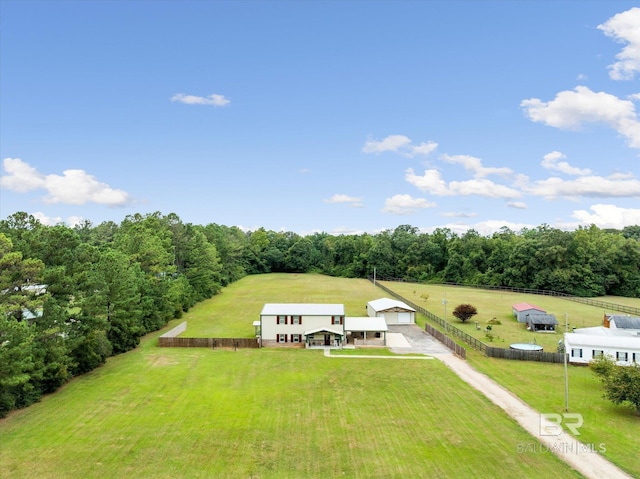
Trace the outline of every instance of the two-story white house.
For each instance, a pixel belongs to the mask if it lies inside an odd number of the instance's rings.
[[[256,333],[260,340],[262,346],[285,346],[312,347],[317,346],[342,347],[345,340],[345,313],[344,304],[282,303],[266,303],[261,311],[259,324],[255,323]]]

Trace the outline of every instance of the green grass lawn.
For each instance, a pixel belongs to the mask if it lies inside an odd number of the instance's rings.
[[[366,316],[366,302],[383,296],[383,292],[367,280],[361,279],[331,278],[323,275],[305,274],[270,274],[250,276],[225,288],[222,293],[193,307],[182,319],[187,321],[187,330],[180,336],[187,337],[255,337],[253,322],[259,320],[264,303],[340,303],[345,305],[345,311],[347,316]]]
[[[280,348],[230,351],[157,347],[157,332],[145,337],[137,350],[109,359],[105,366],[76,379],[43,400],[0,421],[0,460],[2,477],[93,478],[149,477],[160,478],[300,478],[341,477],[350,478],[477,477],[580,477],[552,454],[540,451],[521,453],[518,448],[536,442],[518,424],[438,361],[390,361],[386,359],[329,359],[319,351]],[[362,296],[371,299],[382,296],[365,281],[309,276],[267,275],[243,279],[206,304],[200,322],[231,316],[225,309],[230,304],[246,304],[235,317],[243,326],[226,330],[221,324],[211,328],[222,336],[235,335],[253,321],[269,289],[273,293],[268,302],[345,302],[349,316],[365,311]],[[165,330],[180,323],[174,320]]]
[[[603,398],[603,388],[600,381],[589,368],[582,366],[568,366],[569,396],[569,412],[582,414],[585,424],[579,429],[580,435],[575,437],[587,444],[605,445],[606,451],[603,455],[635,477],[640,477],[640,462],[637,457],[640,446],[640,418],[631,407],[618,406]],[[539,412],[560,414],[565,412],[565,389],[564,368],[563,364],[542,363],[526,361],[513,361],[486,357],[478,352],[467,350],[467,359],[474,367],[488,375],[522,399]]]
[[[565,313],[567,316],[569,329],[602,325],[604,312],[601,308],[561,299],[556,297],[506,292],[454,286],[387,282],[381,283],[412,302],[439,316],[444,318],[444,306],[441,301],[446,297],[447,301],[447,321],[468,334],[492,346],[508,348],[511,343],[535,343],[543,346],[545,351],[556,352],[558,341],[562,339],[565,328]],[[559,323],[555,333],[529,332],[524,323],[518,323],[512,313],[512,305],[519,302],[527,302],[535,305],[556,316]],[[478,314],[463,324],[451,314],[456,306],[463,303],[470,303],[477,308]],[[485,329],[489,320],[495,318],[502,324],[492,326],[494,341],[489,341],[486,337]],[[598,298],[606,301],[640,307],[640,299],[628,299],[624,303],[617,298]],[[429,294],[428,300],[424,301],[420,295]],[[476,330],[476,320],[479,324],[480,330]]]

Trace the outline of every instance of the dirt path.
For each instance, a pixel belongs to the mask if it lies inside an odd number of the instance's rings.
[[[588,478],[599,479],[634,479],[596,452],[600,448],[601,444],[584,444],[565,432],[555,435],[541,435],[541,430],[554,431],[558,430],[556,425],[548,421],[541,423],[540,414],[513,394],[485,375],[479,372],[463,360],[451,354],[436,354],[435,357],[442,361],[462,379],[482,393],[494,403],[500,407],[519,423],[523,428],[538,440],[540,444],[533,441],[529,444],[513,445],[517,451],[523,453],[537,453],[543,450],[550,450],[576,470]]]

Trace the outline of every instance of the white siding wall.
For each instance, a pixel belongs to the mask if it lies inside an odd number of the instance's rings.
[[[277,317],[270,315],[261,315],[262,329],[262,336],[263,340],[277,340],[278,334],[285,334],[289,335],[287,341],[290,341],[290,334],[297,334],[303,335],[305,331],[313,330],[319,328],[327,328],[344,332],[344,324],[332,324],[332,316],[306,316],[302,315],[302,319],[301,324],[291,324],[291,315],[287,315],[287,324],[277,324]],[[304,343],[304,337],[300,340]]]

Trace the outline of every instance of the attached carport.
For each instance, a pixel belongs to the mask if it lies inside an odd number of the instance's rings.
[[[345,329],[347,336],[347,342],[357,345],[371,345],[386,346],[387,342],[387,334],[388,328],[384,317],[345,317]]]

